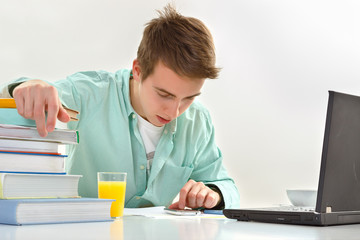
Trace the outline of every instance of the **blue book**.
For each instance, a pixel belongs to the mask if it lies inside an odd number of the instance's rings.
[[[30,126],[34,126],[35,128],[36,124],[35,121],[30,119],[27,119],[18,114],[17,109],[15,108],[0,108],[0,124],[10,124],[15,125]]]
[[[60,198],[56,199],[22,199],[0,200],[0,223],[3,224],[17,225],[38,224],[68,223],[79,222],[110,221],[112,220],[110,216],[110,211],[111,203],[115,200],[92,198]]]

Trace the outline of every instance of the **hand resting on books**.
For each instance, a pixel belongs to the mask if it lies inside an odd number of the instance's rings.
[[[63,107],[58,96],[58,92],[56,88],[45,82],[41,80],[30,80],[21,84],[15,88],[13,92],[13,96],[15,100],[17,108],[19,114],[25,118],[31,119],[35,120],[37,128],[39,135],[43,137],[47,136],[48,132],[52,132],[55,128],[56,120],[58,119],[63,122],[68,122],[70,118],[66,111]],[[47,112],[47,122],[45,122],[45,112]]]

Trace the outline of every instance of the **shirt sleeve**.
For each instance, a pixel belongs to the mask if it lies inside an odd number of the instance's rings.
[[[3,98],[11,98],[11,95],[9,94],[8,87],[9,86],[5,85],[1,87],[0,92],[0,97]]]
[[[195,157],[194,166],[194,170],[190,178],[196,181],[202,181],[206,185],[215,185],[221,192],[225,204],[225,208],[238,208],[240,200],[238,191],[236,186],[232,178],[228,174],[223,164],[223,158],[220,150],[215,143],[215,139],[214,128],[211,122],[210,116],[207,114],[205,114],[206,118],[202,120],[206,125],[203,131],[203,141],[198,144],[198,150]]]
[[[12,93],[15,88],[16,87],[22,83],[30,79],[23,77],[14,81],[5,83],[0,86],[0,97],[3,98],[11,98],[13,97]]]

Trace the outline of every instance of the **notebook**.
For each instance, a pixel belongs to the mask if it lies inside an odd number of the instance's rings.
[[[323,145],[319,178],[316,205],[314,211],[299,211],[285,210],[275,208],[261,209],[224,209],[224,215],[229,218],[241,221],[250,221],[274,223],[282,223],[308,225],[317,225],[321,226],[345,224],[360,223],[360,97],[332,91],[329,91],[329,95],[324,138]]]

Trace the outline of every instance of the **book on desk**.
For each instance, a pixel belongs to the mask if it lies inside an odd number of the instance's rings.
[[[109,199],[87,198],[55,198],[53,199],[41,198],[35,199],[22,199],[0,200],[0,223],[14,225],[39,224],[62,223],[88,222],[99,221],[107,221],[111,220],[110,215],[110,210],[111,204],[114,200]]]
[[[35,121],[26,119],[19,115],[12,99],[7,100],[10,106],[4,106],[5,100],[0,100],[0,223],[16,225],[31,224],[106,221],[111,220],[110,214],[111,200],[92,198],[81,198],[78,193],[79,175],[68,175],[65,171],[65,160],[67,156],[60,153],[59,145],[79,144],[79,133],[73,130],[56,128],[45,137],[39,136],[35,125]]]

